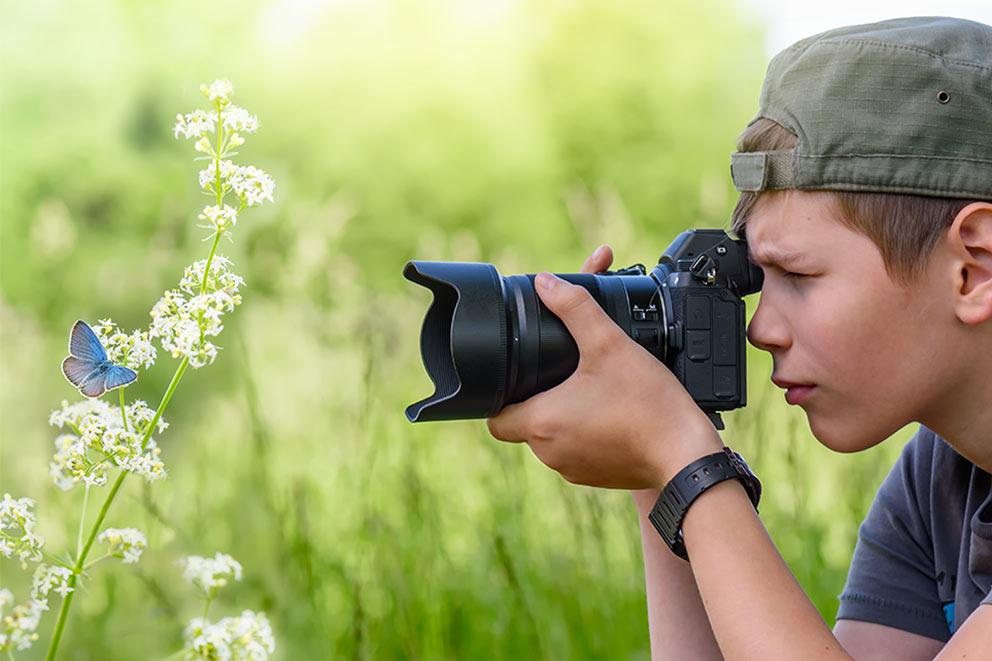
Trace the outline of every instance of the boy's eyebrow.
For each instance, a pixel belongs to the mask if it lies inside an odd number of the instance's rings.
[[[798,264],[806,260],[806,256],[800,253],[775,249],[769,249],[757,255],[751,251],[750,244],[748,247],[748,256],[751,261],[760,265],[769,265],[786,266]]]

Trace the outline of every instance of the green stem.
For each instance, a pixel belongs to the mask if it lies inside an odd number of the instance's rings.
[[[223,147],[223,128],[221,104],[218,100],[216,105],[217,111],[217,119],[216,132],[217,146],[215,160],[215,181],[217,200],[217,206],[220,207],[222,203],[223,197],[222,179],[220,169],[220,163]]]
[[[205,292],[207,281],[207,277],[211,263],[216,251],[222,232],[217,231],[209,254],[205,266],[203,279],[201,283],[200,294],[204,294]],[[202,312],[198,321],[202,323]]]
[[[73,573],[67,581],[69,587],[75,588],[77,577],[84,569],[86,559],[110,506],[128,473],[122,470],[110,490],[103,504],[85,543],[76,558]],[[189,357],[185,356],[181,361],[156,411],[155,415],[145,431],[141,443],[141,448],[143,452],[148,442],[171,398],[189,363]],[[63,599],[51,642],[46,657],[46,661],[53,661],[66,623],[68,613],[75,591],[74,589]],[[217,103],[217,128],[218,154],[215,160],[217,191],[217,205],[221,206],[223,199],[220,169],[220,150],[222,146],[223,134],[221,105]],[[218,230],[206,262],[200,289],[201,295],[205,292],[210,266],[222,233]],[[203,339],[202,312],[197,322],[201,329],[201,343]],[[124,414],[124,398],[122,387],[120,395],[122,414]],[[126,430],[127,424],[125,414],[124,422]]]
[[[207,620],[207,616],[209,607],[212,601],[212,597],[211,597],[206,600],[204,609],[203,614],[203,619],[205,623]]]
[[[91,529],[87,539],[81,551],[77,556],[72,576],[67,580],[70,588],[75,588],[77,575],[83,571],[86,559],[110,506],[129,472],[122,470],[112,486]],[[184,357],[177,369],[166,391],[153,419],[145,432],[141,445],[143,451],[164,410],[167,406],[188,364],[188,357]],[[46,657],[46,661],[52,661],[55,657],[75,591],[74,589],[64,597],[60,608],[53,635]]]
[[[84,490],[84,496],[78,532],[77,535],[77,540],[76,557],[78,558],[81,552],[85,517],[87,508],[90,485],[87,483]]]
[[[224,193],[223,189],[220,164],[223,144],[223,136],[222,113],[220,102],[216,102],[217,120],[216,135],[217,145],[215,161],[215,183],[216,205],[218,209],[222,208]],[[203,277],[200,289],[200,295],[204,294],[206,289],[209,271],[215,252],[223,231],[219,225],[215,232],[213,244],[205,264]],[[203,314],[202,309],[198,314],[197,322],[200,329],[200,344],[204,339],[204,334],[202,326]]]
[[[101,561],[109,557],[113,557],[111,552],[107,552],[102,556],[96,559],[89,562],[85,564],[84,570],[88,569],[96,564]]]
[[[209,254],[205,264],[203,279],[201,283],[200,294],[204,294],[205,292],[210,265],[214,256],[223,231],[217,230],[215,233],[214,240]],[[197,321],[200,332],[200,343],[202,344],[204,340],[203,315],[202,308],[198,313],[198,317]]]
[[[120,399],[120,407],[122,415],[123,425],[125,431],[128,431],[128,424],[126,415],[124,395],[124,386],[118,388]]]

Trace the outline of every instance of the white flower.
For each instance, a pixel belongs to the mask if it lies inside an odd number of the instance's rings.
[[[174,137],[178,138],[180,134],[187,138],[200,138],[203,134],[214,132],[216,125],[216,114],[212,114],[202,109],[198,109],[185,115],[177,114],[174,130]]]
[[[39,564],[34,573],[31,600],[44,602],[47,611],[48,594],[52,591],[59,593],[63,598],[75,589],[67,584],[73,572],[65,567],[45,564]]]
[[[216,192],[217,170],[216,161],[206,168],[199,171],[199,179],[200,187],[212,192]],[[231,160],[220,160],[219,165],[221,182],[225,190],[228,188],[225,184],[230,177],[239,169]]]
[[[208,222],[207,227],[211,227],[218,232],[223,232],[235,226],[237,219],[237,211],[232,207],[226,204],[221,207],[216,205],[204,207],[203,211],[198,216],[200,220],[204,220]]]
[[[107,528],[97,536],[97,541],[106,542],[110,545],[109,553],[114,557],[122,558],[124,564],[137,563],[142,552],[147,546],[147,540],[142,532],[133,528],[118,529],[114,528]]]
[[[238,616],[224,618],[213,625],[203,618],[195,618],[187,626],[184,633],[186,641],[185,650],[188,654],[187,658],[196,659],[264,660],[275,651],[275,641],[270,624],[264,613],[245,610]]]
[[[213,154],[213,150],[212,145],[208,137],[204,136],[199,139],[194,145],[194,149],[197,151],[209,154]]]
[[[57,427],[69,426],[73,433],[59,435],[55,440],[56,451],[50,464],[49,474],[60,489],[68,490],[80,481],[91,486],[101,486],[107,483],[107,469],[116,467],[142,475],[149,482],[168,476],[163,463],[159,458],[160,450],[150,435],[143,450],[140,443],[156,413],[143,401],[137,400],[124,407],[129,428],[124,427],[120,408],[98,400],[69,404],[63,399],[61,410],[51,412],[50,423]],[[156,424],[155,432],[162,433],[169,425],[161,417]]]
[[[208,86],[204,84],[199,88],[205,97],[211,102],[219,101],[222,106],[226,105],[230,102],[230,98],[233,94],[233,86],[230,80],[226,79],[217,79]]]
[[[135,400],[130,404],[126,405],[125,410],[129,426],[143,434],[147,431],[149,425],[155,416],[156,410],[150,408],[144,400]],[[162,417],[157,420],[155,433],[162,433],[170,426]],[[115,412],[119,412],[119,408],[114,407]]]
[[[206,261],[201,260],[185,268],[178,290],[167,290],[150,312],[152,319],[150,333],[152,337],[158,337],[164,349],[175,358],[186,356],[191,366],[198,368],[212,363],[216,358],[218,347],[205,338],[219,334],[223,328],[221,318],[224,313],[231,311],[243,301],[238,289],[244,285],[244,279],[229,271],[230,261],[221,255],[214,255],[203,293],[200,293]]]
[[[224,109],[221,113],[222,124],[225,130],[232,132],[239,133],[244,132],[253,133],[257,131],[259,123],[256,115],[250,113],[245,109],[241,107],[232,105]]]
[[[35,534],[34,529],[36,522],[35,514],[31,510],[36,503],[33,499],[25,497],[17,499],[12,498],[9,493],[5,493],[0,504],[0,552],[4,557],[11,558],[16,554],[20,560],[23,569],[27,566],[26,560],[38,561],[42,560],[42,549],[44,542],[44,538]]]
[[[100,340],[107,352],[109,359],[116,364],[123,365],[133,370],[146,369],[154,364],[156,357],[156,350],[150,339],[147,331],[137,330],[128,335],[121,331],[111,319],[101,319],[92,328]]]
[[[184,579],[193,585],[199,588],[206,594],[211,596],[217,589],[226,585],[231,578],[240,582],[242,574],[242,566],[229,555],[217,552],[213,558],[208,558],[197,556],[189,556],[182,558],[179,562],[184,568]]]
[[[204,293],[222,291],[234,301],[236,305],[240,304],[239,288],[245,285],[244,279],[229,270],[232,262],[222,255],[216,254],[211,262],[210,271],[205,284]],[[204,275],[206,259],[196,262],[186,267],[180,282],[180,289],[190,296],[199,294]]]
[[[42,615],[47,608],[47,603],[36,600],[29,601],[27,605],[18,605],[14,607],[9,615],[5,613],[7,606],[11,605],[14,601],[12,593],[6,589],[0,589],[0,652],[9,652],[14,649],[19,650],[28,649],[39,636],[36,632]]]
[[[273,202],[274,180],[266,172],[253,166],[237,167],[237,171],[230,177],[230,184],[234,191],[249,207],[259,205],[265,199]]]
[[[99,399],[85,399],[69,405],[66,400],[62,400],[60,409],[52,412],[49,419],[49,425],[61,428],[67,425],[77,431],[81,419],[92,414],[105,415],[111,413],[111,406],[106,401]]]
[[[86,445],[79,437],[72,434],[61,434],[55,440],[56,451],[50,464],[49,473],[58,488],[64,491],[68,491],[80,481],[90,486],[101,486],[106,484],[108,463],[104,461],[91,459],[88,455]]]

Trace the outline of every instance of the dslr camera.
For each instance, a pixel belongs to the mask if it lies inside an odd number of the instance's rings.
[[[493,417],[507,404],[519,402],[561,383],[576,369],[579,357],[576,343],[561,320],[542,303],[534,288],[534,273],[502,276],[493,264],[477,262],[410,261],[403,268],[404,277],[431,290],[434,296],[421,327],[420,344],[423,364],[436,389],[432,395],[408,406],[404,411],[411,422]],[[718,413],[746,406],[745,307],[742,297],[761,290],[763,271],[749,260],[746,242],[717,229],[685,230],[670,244],[649,274],[642,264],[594,274],[557,274],[560,278],[585,288],[620,328],[671,370],[718,429],[724,428]]]

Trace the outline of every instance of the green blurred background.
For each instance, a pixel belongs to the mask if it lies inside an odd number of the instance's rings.
[[[601,241],[613,245],[617,266],[651,262],[687,227],[726,227],[735,198],[727,167],[736,136],[754,114],[766,60],[760,19],[729,0],[658,4],[649,0],[305,2],[4,2],[0,35],[0,441],[0,490],[34,498],[48,549],[58,552],[75,541],[82,491],[59,492],[46,473],[57,430],[47,425],[48,412],[78,397],[59,370],[72,321],[112,317],[127,330],[148,326],[148,309],[209,246],[194,223],[202,203],[190,143],[172,138],[174,115],[203,105],[198,84],[227,76],[235,85],[235,102],[258,114],[262,125],[235,160],[269,170],[277,182],[276,203],[246,211],[222,251],[247,280],[243,305],[226,317],[219,358],[211,368],[188,371],[165,416],[172,427],[158,438],[171,477],[150,487],[129,477],[105,525],[144,529],[151,545],[136,567],[102,563],[73,603],[62,659],[158,659],[180,647],[182,627],[202,609],[174,563],[182,555],[228,552],[243,564],[246,576],[210,606],[213,619],[248,608],[267,612],[277,638],[277,658],[649,658],[643,570],[636,512],[628,493],[569,485],[522,446],[491,439],[483,420],[410,425],[402,408],[433,390],[419,360],[419,327],[431,295],[400,276],[408,258],[494,262],[502,273],[573,272]],[[856,456],[833,455],[810,434],[803,413],[771,386],[769,357],[749,346],[750,406],[726,416],[725,441],[742,452],[765,484],[761,516],[794,573],[831,625],[859,524],[878,485],[909,433]],[[126,392],[156,406],[177,364],[160,350],[158,363]],[[25,600],[30,576],[3,559],[1,584]],[[54,622],[55,609],[41,622],[41,640],[22,658],[41,658]],[[106,490],[91,494],[91,516]]]

